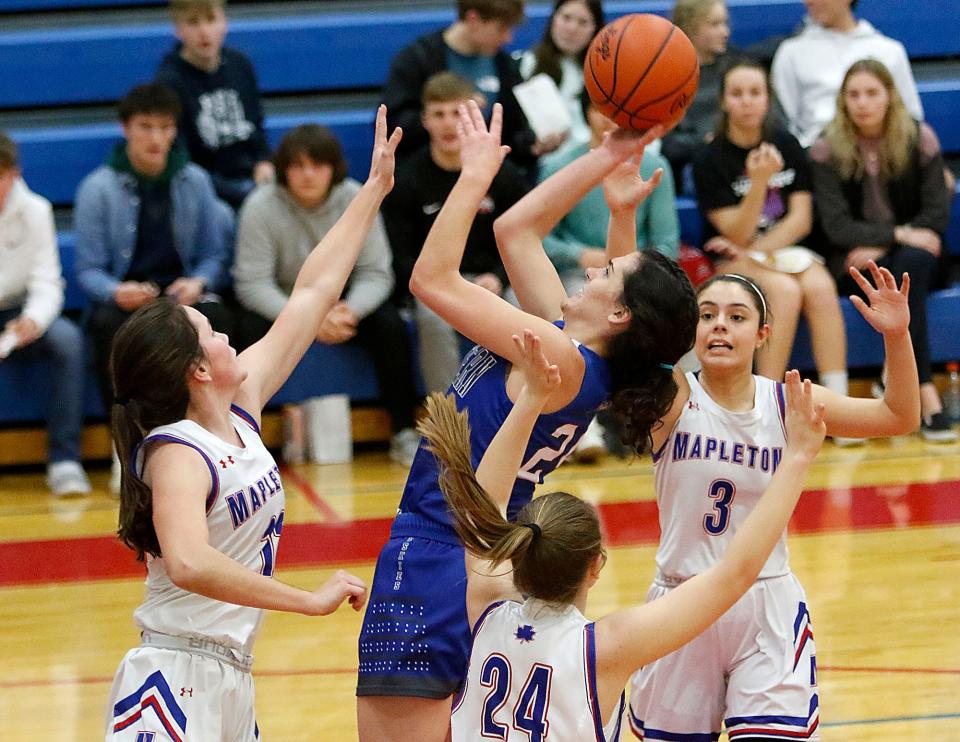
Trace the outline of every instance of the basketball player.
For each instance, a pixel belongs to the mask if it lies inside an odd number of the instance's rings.
[[[387,140],[385,107],[379,107],[370,176],[345,212],[305,261],[288,302],[264,338],[238,357],[225,336],[214,332],[202,314],[171,302],[158,301],[136,312],[117,333],[111,351],[116,402],[111,415],[122,467],[119,537],[147,563],[147,596],[133,616],[141,631],[141,646],[126,653],[114,678],[105,740],[202,740],[208,742],[258,739],[250,654],[265,608],[322,616],[333,612],[345,599],[358,611],[366,600],[366,587],[360,579],[340,571],[313,593],[272,580],[284,518],[284,493],[276,464],[260,439],[260,413],[314,340],[318,324],[338,298],[384,197],[393,185],[394,152],[401,136],[398,130]]]
[[[510,513],[516,513],[532,496],[534,487],[569,455],[600,405],[610,400],[614,411],[625,419],[633,446],[641,451],[647,444],[650,427],[669,407],[675,391],[671,367],[692,344],[697,312],[693,293],[682,270],[658,253],[635,253],[588,272],[588,281],[581,293],[567,298],[540,241],[563,215],[625,159],[638,154],[657,131],[645,136],[620,131],[530,192],[497,221],[497,237],[513,287],[527,311],[523,311],[460,276],[459,265],[473,219],[507,151],[500,144],[501,109],[495,105],[489,132],[475,103],[461,109],[462,169],[425,242],[411,277],[411,292],[458,331],[475,342],[451,387],[459,405],[472,411],[472,446],[477,462],[513,405],[522,384],[510,371],[519,356],[510,336],[532,327],[561,374],[561,382],[549,397],[535,426],[514,482]],[[466,581],[463,548],[453,529],[437,480],[436,459],[421,449],[415,457],[388,543],[380,553],[359,645],[358,722],[361,741],[408,740],[435,742],[448,738],[451,697],[463,681],[469,649],[470,629],[465,608]],[[637,186],[625,219],[634,224],[636,206],[657,183],[652,179]]]
[[[452,512],[455,527],[467,550],[467,611],[475,630],[466,683],[452,710],[452,742],[480,739],[548,739],[554,742],[617,741],[624,707],[624,687],[635,663],[644,664],[666,654],[705,629],[748,590],[780,536],[801,493],[806,472],[823,442],[822,406],[814,405],[811,382],[801,384],[798,372],[788,374],[787,442],[779,469],[756,508],[715,566],[676,589],[664,600],[615,612],[591,624],[584,616],[588,592],[597,581],[606,558],[595,508],[568,494],[557,492],[540,497],[523,508],[513,523],[505,518],[515,470],[537,415],[559,382],[559,373],[540,353],[538,339],[528,331],[518,343],[531,349],[529,358],[516,366],[526,381],[508,418],[473,475],[466,413],[457,413],[453,399],[434,396],[422,431],[440,461],[442,489]]]
[[[785,443],[783,385],[752,374],[753,357],[770,333],[767,299],[751,279],[733,273],[710,278],[698,291],[700,313],[695,350],[702,368],[699,374],[675,374],[680,390],[662,425],[653,432],[653,457],[662,536],[657,555],[657,577],[647,596],[652,606],[715,565],[783,463]],[[717,739],[724,724],[731,740],[818,739],[818,701],[813,630],[805,592],[790,570],[784,533],[752,589],[707,632],[676,652],[641,669],[633,679],[630,721],[639,739]],[[822,405],[828,435],[858,437],[907,434],[918,426],[920,409],[917,370],[909,337],[908,278],[905,274],[899,291],[892,273],[869,263],[872,284],[855,269],[850,272],[868,299],[851,298],[861,315],[883,336],[890,381],[883,400],[849,398],[814,385],[813,400]]]

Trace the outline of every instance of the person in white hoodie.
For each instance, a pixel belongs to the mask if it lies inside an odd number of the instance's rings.
[[[39,359],[50,360],[52,387],[47,391],[49,404],[47,484],[54,496],[90,493],[90,485],[80,462],[80,440],[83,412],[83,390],[85,375],[84,346],[82,334],[76,325],[60,315],[63,304],[63,284],[51,204],[47,200],[29,190],[21,177],[16,145],[5,133],[0,133],[0,252],[3,256],[0,279],[0,364]]]
[[[808,15],[808,23],[801,33],[782,42],[773,60],[771,73],[773,86],[787,120],[790,131],[806,149],[816,140],[835,114],[837,95],[846,70],[857,60],[870,57],[880,60],[891,73],[907,110],[916,121],[923,121],[923,110],[906,51],[902,43],[884,35],[863,19],[858,20],[853,13],[858,0],[804,0]]]

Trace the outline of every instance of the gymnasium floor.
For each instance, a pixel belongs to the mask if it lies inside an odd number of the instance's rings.
[[[823,740],[960,740],[960,445],[930,445],[913,436],[843,450],[825,444],[794,520],[790,542],[793,566],[810,597],[816,636]],[[113,539],[117,504],[105,494],[106,472],[95,472],[96,494],[81,500],[53,501],[46,495],[40,474],[0,474],[0,738],[7,740],[102,740],[103,716],[112,673],[124,652],[138,641],[131,615],[142,594],[142,570]],[[284,474],[287,506],[278,577],[306,588],[318,585],[334,566],[344,566],[369,580],[375,555],[386,535],[406,472],[381,453],[364,453],[351,466],[301,466]],[[353,693],[359,616],[343,608],[331,618],[271,614],[266,621],[256,650],[257,714],[265,740],[356,740]],[[592,594],[588,614],[596,616],[641,599],[651,578],[657,525],[649,460],[626,463],[612,459],[598,466],[565,465],[550,479],[551,487],[568,490],[599,504],[612,548],[605,574]]]

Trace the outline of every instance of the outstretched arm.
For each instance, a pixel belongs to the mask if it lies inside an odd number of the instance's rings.
[[[559,409],[577,394],[583,376],[584,362],[577,349],[561,330],[546,320],[526,313],[460,275],[460,266],[468,235],[476,213],[509,149],[499,144],[503,110],[495,104],[489,131],[475,102],[471,101],[460,111],[461,171],[457,181],[433,224],[414,267],[409,286],[412,293],[463,335],[514,363],[522,360],[510,338],[528,328],[540,337],[544,352],[559,368],[562,380],[547,409]]]
[[[315,338],[319,324],[338,299],[377,216],[381,202],[393,187],[394,154],[402,134],[398,128],[387,139],[386,108],[381,105],[377,113],[375,140],[369,177],[342,215],[313,250],[301,268],[289,299],[265,337],[242,353],[239,361],[248,374],[238,394],[237,403],[256,415],[287,378]]]
[[[858,269],[850,268],[850,274],[864,292],[867,302],[855,295],[850,297],[853,304],[870,325],[883,336],[887,371],[887,380],[884,396],[881,400],[857,398],[840,395],[818,386],[814,388],[815,400],[825,405],[825,419],[830,435],[857,437],[871,437],[900,435],[912,432],[919,425],[920,413],[919,379],[909,329],[910,314],[907,300],[910,284],[909,274],[904,274],[899,289],[892,272],[869,261],[868,266],[872,279],[872,284]]]
[[[634,155],[642,156],[643,147],[661,134],[662,128],[657,126],[642,135],[637,132],[618,130],[608,135],[601,146],[580,157],[538,185],[497,220],[494,227],[499,249],[512,286],[524,309],[551,322],[561,316],[561,304],[566,296],[556,271],[543,250],[543,239],[553,228],[586,194],[603,181],[621,162]]]
[[[787,410],[787,444],[776,472],[758,504],[739,528],[720,561],[705,572],[688,580],[654,602],[616,612],[598,621],[596,633],[600,704],[613,702],[636,669],[675,650],[698,635],[734,604],[753,583],[784,531],[801,493],[808,468],[821,447],[825,432],[821,405],[815,404],[810,380],[801,383],[798,372],[790,371],[786,376]]]
[[[648,181],[640,176],[641,152],[618,165],[603,181],[604,196],[610,213],[606,250],[608,259],[628,255],[638,250],[637,238],[636,213],[639,205],[649,197],[659,185],[664,171],[658,167]]]

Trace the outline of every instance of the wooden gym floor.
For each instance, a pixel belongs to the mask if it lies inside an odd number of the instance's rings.
[[[810,598],[816,637],[823,740],[960,740],[960,445],[929,445],[912,436],[846,450],[825,444],[791,528],[792,563]],[[112,674],[123,653],[139,641],[130,615],[142,596],[142,569],[113,539],[117,503],[106,494],[106,470],[93,471],[96,493],[84,499],[53,501],[45,492],[41,474],[0,474],[0,738],[7,740],[102,740],[104,712]],[[378,452],[360,454],[351,466],[299,466],[285,472],[286,516],[278,578],[305,587],[316,587],[334,566],[343,566],[369,580],[377,550],[386,536],[406,472]],[[353,697],[360,616],[343,609],[327,619],[270,614],[256,647],[257,715],[264,740],[356,740]],[[612,458],[597,466],[564,465],[549,483],[599,504],[612,548],[604,576],[591,595],[590,614],[595,616],[642,599],[651,577],[657,528],[649,460],[626,463]]]

